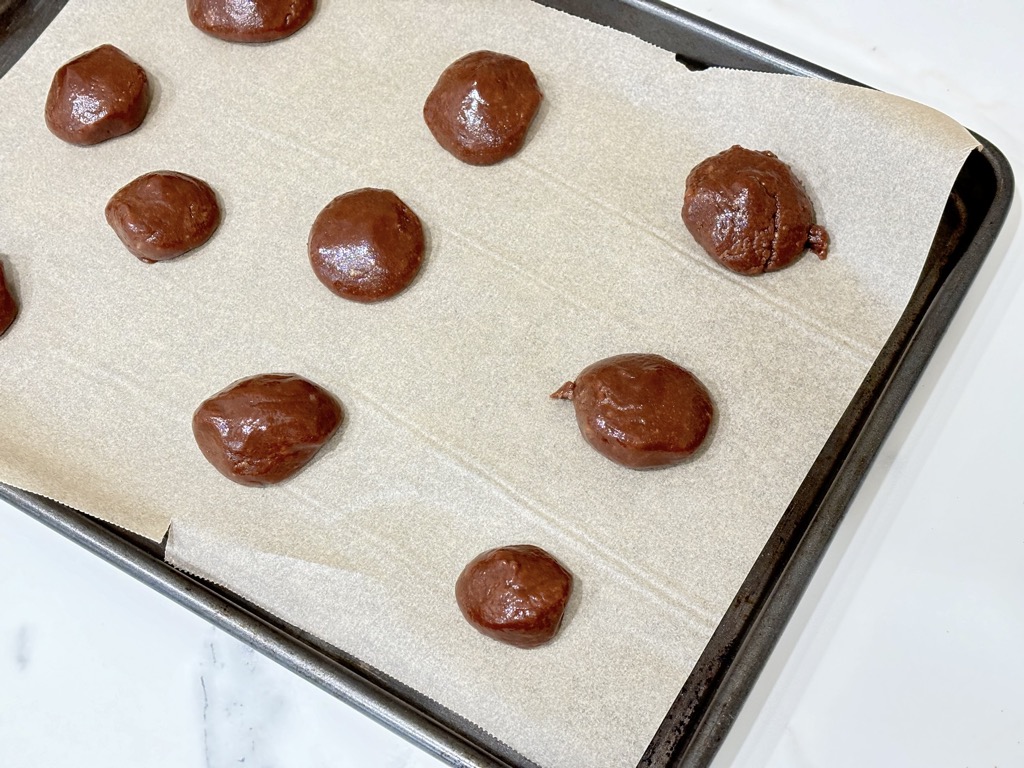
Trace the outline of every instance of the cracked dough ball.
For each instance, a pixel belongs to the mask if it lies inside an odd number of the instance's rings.
[[[45,121],[48,128],[54,135],[66,142],[77,145],[94,145],[132,132],[142,124],[150,106],[151,91],[147,74],[142,67],[113,45],[104,44],[75,58],[61,66],[54,75],[45,104]]]
[[[794,263],[808,247],[822,259],[827,258],[829,236],[825,229],[816,224],[814,209],[801,184],[787,165],[769,151],[753,151],[736,145],[700,163],[687,176],[682,216],[684,223],[697,242],[722,265],[737,273],[751,275],[778,270]]]
[[[18,313],[18,306],[16,301],[9,289],[5,278],[4,269],[4,265],[0,261],[0,337],[4,334],[13,323]]]
[[[293,374],[262,374],[237,381],[203,402],[192,416],[193,433],[200,451],[215,469],[232,481],[247,486],[264,486],[278,483],[293,476],[306,466],[343,423],[344,410],[340,402],[329,392],[315,383]]]
[[[315,10],[315,0],[188,0],[187,7],[190,20],[195,27],[212,36],[229,42],[246,43],[265,43],[283,39],[296,32],[308,23]]]
[[[543,98],[534,74],[527,63],[514,57],[490,51],[477,51],[460,58],[445,69],[426,100],[423,111],[424,120],[436,140],[444,149],[463,162],[474,165],[490,165],[515,155],[524,144],[526,136]]]
[[[352,191],[333,199],[318,215],[311,229],[307,245],[310,264],[317,278],[336,295],[359,302],[372,302],[391,297],[405,289],[415,278],[421,266],[425,248],[424,232],[420,219],[393,191],[365,188]]]
[[[566,382],[551,398],[569,400],[573,403],[578,427],[585,440],[597,451],[609,459],[628,468],[643,469],[676,465],[692,456],[705,442],[714,418],[714,406],[709,392],[698,378],[672,361],[658,355],[633,353],[609,357],[586,367],[573,382]]]
[[[532,648],[548,642],[558,633],[573,587],[573,575],[547,551],[532,545],[513,545],[490,550],[480,554],[466,566],[456,582],[456,600],[466,620],[483,635],[519,648]]]
[[[219,225],[221,214],[215,192],[203,181],[186,174],[170,171],[159,171],[142,175],[120,189],[111,197],[105,209],[106,220],[128,250],[142,262],[149,263],[174,259],[200,246],[210,238]]]

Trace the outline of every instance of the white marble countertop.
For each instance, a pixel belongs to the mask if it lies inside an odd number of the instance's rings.
[[[802,602],[717,758],[714,766],[1024,766],[1024,657],[1019,652],[1024,625],[1020,586],[1024,581],[1024,354],[1017,329],[1024,328],[1024,237],[1017,199],[1004,230],[872,468]],[[0,501],[0,765],[5,768],[154,766],[374,766],[421,768],[442,764],[363,716]],[[1024,56],[1018,39],[1024,27],[1024,5],[1014,0],[923,0],[842,2],[829,0],[671,0],[673,4],[873,86],[921,101],[946,112],[999,146],[1018,170],[1024,168]]]

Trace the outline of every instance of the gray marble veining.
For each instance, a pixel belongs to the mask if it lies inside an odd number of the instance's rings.
[[[18,670],[22,672],[26,671],[31,662],[32,656],[32,650],[33,632],[31,626],[27,624],[21,624],[18,629],[15,638],[15,664]]]
[[[203,697],[204,750],[206,765],[212,767],[237,764],[266,768],[283,765],[276,752],[277,734],[281,723],[286,720],[287,701],[275,691],[271,665],[264,658],[257,658],[255,651],[220,633],[211,631],[206,652],[199,667],[199,679]]]

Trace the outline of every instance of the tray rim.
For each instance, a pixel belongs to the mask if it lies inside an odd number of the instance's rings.
[[[991,248],[1010,207],[1014,187],[1012,170],[1003,152],[976,133],[981,154],[995,179],[995,195],[972,238],[950,272],[939,280],[909,336],[887,357],[892,336],[872,368],[873,373],[884,357],[888,372],[860,425],[833,463],[832,479],[802,524],[793,548],[759,602],[750,608],[739,636],[719,637],[724,625],[741,600],[772,541],[759,556],[647,750],[639,766],[702,766],[710,763],[802,595],[862,479]],[[162,559],[162,548],[51,500],[0,483],[1,498],[380,723],[436,757],[458,767],[537,768],[532,763],[468,721],[391,678],[214,585],[173,568]],[[641,37],[672,54],[683,43],[689,56],[676,55],[680,61],[807,76],[856,85],[862,84],[657,0],[533,0]],[[0,43],[5,43],[5,22],[26,7],[43,13],[22,18],[15,32],[22,50],[0,57],[0,77],[56,15],[67,0],[23,0],[0,14]],[[721,661],[724,650],[731,656],[712,688],[702,683],[688,700],[682,700],[702,664]],[[863,390],[863,384],[821,453],[825,455]],[[619,13],[648,29],[625,29],[616,22]],[[797,496],[815,473],[812,467]],[[786,509],[776,533],[791,513]]]

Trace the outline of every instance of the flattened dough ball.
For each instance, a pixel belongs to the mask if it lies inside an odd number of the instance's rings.
[[[714,407],[710,394],[696,376],[666,358],[652,354],[625,354],[604,359],[584,369],[573,382],[567,382],[550,397],[572,400],[578,426],[584,438],[598,452],[622,466],[637,469],[663,467],[678,464],[693,455],[705,441],[714,417]]]
[[[542,94],[528,64],[514,57],[489,51],[478,51],[460,58],[445,69],[425,102],[423,113],[428,128],[441,146],[457,158],[469,164],[490,166],[519,152],[542,99]]]
[[[296,474],[310,461],[341,425],[345,414],[340,402],[326,390],[312,382],[293,374],[262,374],[237,381],[203,402],[193,415],[192,428],[197,445],[207,460],[228,479],[246,486],[264,486],[280,482]]]
[[[56,71],[50,87],[45,106],[45,121],[50,131],[59,138],[69,143],[79,145],[93,145],[134,131],[143,121],[150,105],[150,90],[148,78],[144,69],[113,45],[106,44],[70,60]]]
[[[298,31],[309,21],[315,10],[315,0],[187,0],[187,8],[190,21],[195,27],[212,36],[229,42],[250,43],[263,43],[283,39]]]
[[[419,218],[395,193],[388,190],[365,188],[349,192],[334,199],[318,215],[311,229],[308,242],[308,256],[315,275],[326,287],[339,296],[361,302],[374,302],[397,294],[410,284],[420,269],[425,249],[424,232]]]
[[[513,545],[490,550],[479,555],[466,566],[456,582],[456,600],[466,620],[481,633],[489,637],[520,648],[531,648],[548,642],[558,633],[573,586],[573,578],[570,572],[545,550],[532,545]]]
[[[18,306],[7,284],[4,271],[4,265],[0,261],[0,336],[3,336],[13,323],[18,313]]]
[[[215,193],[204,181],[188,175],[171,171],[158,171],[140,176],[116,192],[107,203],[105,210],[106,219],[126,248],[141,261],[149,263],[174,259],[206,242],[213,234],[220,222],[221,212]]]
[[[706,252],[730,270],[745,275],[753,275],[782,269],[796,261],[808,247],[822,259],[827,258],[829,236],[825,229],[816,225],[814,209],[801,184],[789,167],[770,152],[749,150],[736,145],[696,165],[687,177],[682,217],[687,229]]]

